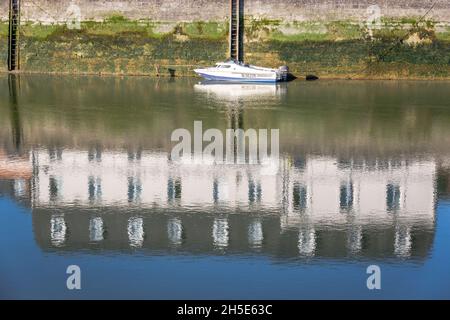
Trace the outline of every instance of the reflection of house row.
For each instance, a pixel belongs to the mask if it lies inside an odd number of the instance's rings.
[[[87,152],[69,151],[50,153],[46,151],[33,151],[35,164],[39,169],[34,176],[35,191],[33,195],[34,207],[41,207],[55,204],[60,205],[68,204],[114,206],[135,205],[141,207],[166,207],[176,204],[183,207],[204,207],[216,205],[223,205],[227,207],[237,207],[258,204],[266,207],[277,206],[278,183],[279,177],[275,173],[259,181],[259,176],[274,169],[269,166],[236,166],[187,163],[171,163],[166,153],[128,152],[103,152],[97,151]],[[265,188],[266,196],[261,198],[261,186]]]
[[[390,223],[394,220],[399,221],[414,221],[429,225],[434,223],[436,164],[432,161],[410,162],[402,161],[352,162],[339,161],[331,158],[316,158],[299,164],[290,171],[287,196],[292,198],[287,201],[288,208],[283,222],[286,226],[293,225],[299,222],[324,223],[331,220],[333,224],[346,223],[350,215],[355,223],[367,221],[381,223]]]
[[[282,159],[278,165],[266,166],[222,166],[207,164],[171,163],[165,153],[135,152],[82,152],[70,150],[57,151],[33,150],[35,170],[33,179],[34,191],[32,197],[34,212],[33,217],[37,237],[42,245],[65,248],[101,247],[113,249],[139,247],[160,250],[167,249],[177,244],[185,250],[202,251],[218,248],[240,251],[258,247],[275,255],[325,255],[357,253],[364,255],[422,255],[431,242],[434,225],[435,165],[433,161],[408,162],[402,161],[347,163],[330,158]],[[209,212],[223,212],[223,217],[213,217]],[[86,210],[88,214],[70,213],[75,207],[77,212]],[[102,208],[94,214],[86,208]],[[132,211],[139,213],[131,216],[126,213]],[[250,218],[257,213],[263,218]]]
[[[215,205],[230,209],[254,209],[286,213],[286,227],[301,217],[306,217],[315,223],[331,220],[335,223],[346,222],[344,212],[358,212],[357,219],[385,222],[395,212],[398,219],[421,218],[425,221],[433,222],[435,198],[435,165],[433,161],[427,161],[408,163],[400,161],[369,163],[345,163],[332,158],[313,157],[303,160],[292,160],[286,158],[263,165],[215,165],[211,163],[170,162],[166,153],[79,151],[50,152],[36,149],[33,153],[35,172],[33,176],[34,193],[33,200],[35,207],[66,204],[111,206],[136,205],[140,207],[166,207],[176,204],[182,207],[208,208]]]

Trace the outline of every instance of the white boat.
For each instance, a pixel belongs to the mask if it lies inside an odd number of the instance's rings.
[[[288,70],[286,66],[276,69],[259,67],[230,60],[231,61],[222,62],[218,63],[213,67],[197,69],[194,70],[197,74],[208,80],[221,81],[248,82],[275,82],[287,80]]]

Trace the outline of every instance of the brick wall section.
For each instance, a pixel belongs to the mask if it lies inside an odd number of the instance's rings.
[[[113,14],[120,14],[133,19],[149,19],[159,21],[192,21],[196,20],[211,21],[223,20],[227,18],[229,7],[229,0],[22,0],[22,19],[41,22],[64,21],[64,17],[68,7],[72,2],[80,7],[83,20],[100,20]],[[275,19],[282,19],[290,21],[327,20],[340,20],[349,19],[359,21],[365,20],[368,15],[366,11],[369,6],[376,4],[381,8],[381,15],[388,17],[415,17],[423,15],[431,6],[434,0],[245,0],[246,15]],[[436,21],[450,23],[450,0],[438,0],[435,6],[428,16]],[[0,0],[0,19],[5,20],[8,16],[8,0]]]

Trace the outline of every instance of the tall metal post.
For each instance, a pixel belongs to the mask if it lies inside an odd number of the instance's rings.
[[[229,53],[230,58],[242,62],[244,59],[243,45],[244,31],[244,0],[230,0],[230,19],[229,48],[230,52]]]
[[[19,70],[20,66],[19,47],[19,38],[20,16],[20,0],[9,0],[9,22],[8,45],[8,71],[14,71]]]

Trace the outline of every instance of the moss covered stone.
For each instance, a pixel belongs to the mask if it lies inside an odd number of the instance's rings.
[[[302,76],[308,73],[314,73],[322,77],[351,78],[450,78],[450,28],[431,21],[420,21],[413,17],[399,20],[383,19],[369,35],[368,26],[350,21],[284,22],[280,20],[257,19],[245,17],[245,57],[247,62],[275,67],[286,63],[295,75]],[[24,72],[98,73],[166,75],[168,68],[175,68],[177,75],[193,75],[192,69],[200,65],[210,65],[228,57],[228,21],[217,21],[171,22],[143,20],[130,20],[115,14],[102,22],[82,21],[80,30],[69,29],[64,25],[50,25],[23,23],[21,29],[21,67]],[[7,23],[0,23],[0,58],[5,62],[7,55]],[[5,63],[0,66],[0,71],[6,71]]]

